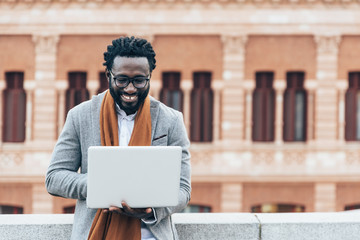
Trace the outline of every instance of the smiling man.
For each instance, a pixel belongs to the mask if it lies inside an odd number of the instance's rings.
[[[108,78],[110,75],[109,84],[109,88],[111,95],[114,99],[114,100],[121,109],[125,111],[127,115],[135,113],[148,95],[150,87],[149,81],[151,76],[149,63],[147,57],[127,57],[117,56],[114,60],[111,69],[107,70],[108,74]]]
[[[171,214],[182,211],[190,199],[191,186],[190,181],[190,155],[188,149],[190,145],[183,121],[183,117],[181,113],[168,107],[149,96],[151,74],[156,66],[155,53],[150,43],[144,39],[132,37],[122,37],[113,41],[104,54],[107,77],[110,89],[77,106],[69,111],[63,130],[53,151],[51,162],[46,175],[46,186],[49,193],[56,196],[77,199],[74,221],[71,239],[77,240],[86,239],[124,239],[128,240],[137,239],[161,240],[178,239],[175,227],[171,220]],[[179,202],[177,206],[164,208],[132,208],[123,201],[122,208],[115,206],[105,209],[90,209],[86,208],[87,186],[87,151],[89,147],[98,145],[109,146],[146,146],[150,145],[181,146],[182,150]],[[127,169],[119,169],[119,174],[123,171]]]

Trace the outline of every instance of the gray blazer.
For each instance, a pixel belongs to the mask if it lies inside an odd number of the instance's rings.
[[[94,217],[97,210],[86,208],[87,186],[87,151],[90,146],[97,146],[101,145],[100,134],[100,109],[102,100],[104,96],[104,92],[87,101],[80,104],[69,111],[67,117],[63,130],[58,140],[53,152],[51,162],[46,175],[46,187],[48,192],[55,196],[77,199],[75,211],[73,228],[71,239],[78,240],[87,239],[88,234]],[[186,206],[190,198],[191,189],[190,176],[190,154],[188,150],[190,144],[183,121],[182,114],[168,107],[151,97],[150,106],[151,110],[152,130],[151,136],[153,146],[162,145],[182,146],[182,161],[179,198],[179,203],[176,207],[155,208],[155,213],[157,220],[154,224],[147,225],[149,229],[158,240],[178,239],[177,233],[171,218],[171,214],[182,211]]]

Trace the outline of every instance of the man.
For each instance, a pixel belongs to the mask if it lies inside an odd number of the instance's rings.
[[[46,186],[49,193],[55,196],[77,199],[71,239],[77,240],[84,239],[141,239],[156,239],[161,240],[178,239],[175,227],[171,220],[171,214],[182,211],[186,206],[190,198],[190,165],[189,142],[183,121],[182,114],[166,106],[148,95],[151,75],[156,66],[155,53],[150,43],[143,39],[131,37],[122,37],[113,41],[104,54],[107,78],[109,82],[109,90],[92,97],[89,101],[83,102],[69,111],[63,130],[53,151],[51,162],[46,175]],[[134,209],[123,202],[123,209],[116,206],[106,209],[90,209],[86,208],[87,186],[87,151],[89,147],[98,145],[165,145],[182,146],[182,157],[179,198],[179,203],[176,207],[156,208]]]

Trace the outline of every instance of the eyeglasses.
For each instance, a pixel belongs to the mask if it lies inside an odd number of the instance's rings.
[[[114,75],[110,69],[108,71],[110,72],[111,76],[114,81],[116,86],[119,88],[126,88],[129,84],[131,82],[135,88],[140,89],[145,87],[147,83],[150,79],[144,76],[139,76],[132,78],[125,76],[114,76]]]

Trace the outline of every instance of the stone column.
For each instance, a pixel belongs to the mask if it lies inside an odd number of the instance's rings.
[[[247,144],[251,144],[252,142],[252,105],[253,99],[252,99],[254,88],[255,90],[255,82],[254,80],[244,81],[245,97],[245,124],[244,128],[245,136],[245,143]]]
[[[345,144],[345,97],[346,91],[348,88],[348,81],[344,79],[345,80],[338,80],[337,84],[338,96],[338,102],[339,100],[338,107],[338,140],[339,144]]]
[[[56,139],[57,132],[56,125],[56,118],[57,114],[56,109],[56,89],[55,85],[56,71],[56,62],[57,44],[59,40],[59,36],[55,35],[48,35],[44,34],[38,35],[37,34],[32,36],[35,44],[35,50],[36,54],[35,59],[35,77],[36,87],[34,97],[34,122],[33,137],[34,141],[37,141],[50,143]]]
[[[276,80],[274,85],[276,93],[276,98],[275,96],[276,102],[275,111],[275,143],[280,145],[283,144],[283,115],[284,95],[284,91],[286,87],[286,83],[285,80]]]
[[[315,194],[314,201],[315,199],[315,204],[314,208],[316,212],[331,212],[336,211],[336,184],[334,183],[316,183],[315,186]]]
[[[216,142],[220,140],[221,130],[220,131],[221,115],[221,94],[223,90],[223,81],[213,81],[212,84],[212,88],[214,92],[214,106],[213,111],[214,109],[213,116],[213,142]]]
[[[315,80],[306,80],[305,83],[305,88],[307,92],[307,120],[306,125],[307,123],[306,136],[307,142],[308,144],[312,144],[314,140],[314,127],[315,107],[315,94],[317,87],[317,81]]]
[[[25,122],[26,130],[25,135],[26,137],[25,142],[29,143],[33,138],[32,139],[33,133],[33,102],[35,85],[35,81],[25,81],[24,88],[26,92],[26,124]]]
[[[89,93],[89,99],[93,98],[91,97],[95,95],[96,95],[98,90],[100,86],[100,83],[98,79],[94,79],[96,80],[91,80],[87,81],[86,88],[88,89]]]
[[[223,35],[222,37],[224,57],[223,58],[223,74],[224,86],[222,104],[223,102],[222,115],[222,136],[224,141],[242,141],[244,138],[244,127],[245,121],[244,117],[245,105],[245,101],[244,92],[242,84],[244,76],[245,51],[247,39],[247,35]]]
[[[3,137],[2,139],[3,134],[2,136],[3,126],[3,91],[6,87],[6,82],[4,81],[0,81],[0,144],[1,146],[2,142]]]
[[[150,87],[151,97],[152,95],[155,99],[160,100],[160,93],[162,86],[162,82],[161,80],[151,79],[151,83]]]
[[[32,214],[48,214],[53,212],[53,203],[51,195],[46,191],[45,186],[43,183],[34,183],[32,186]]]
[[[183,107],[184,120],[187,131],[189,137],[190,139],[190,123],[191,105],[191,91],[193,87],[193,81],[191,80],[181,80],[181,86],[180,86],[184,94]]]
[[[315,132],[316,140],[322,144],[325,142],[334,142],[337,138],[337,97],[336,84],[337,78],[338,56],[338,47],[340,43],[341,37],[336,35],[332,36],[317,35],[315,39],[317,46],[317,77],[318,87],[316,91],[315,105],[316,109],[315,123]]]
[[[57,90],[57,123],[56,128],[57,134],[56,139],[60,134],[61,132],[65,122],[65,110],[66,98],[65,94],[67,89],[68,89],[68,84],[69,84],[67,80],[57,80],[55,85]]]
[[[221,187],[221,212],[241,212],[242,210],[242,197],[243,187],[241,183],[223,183]]]

